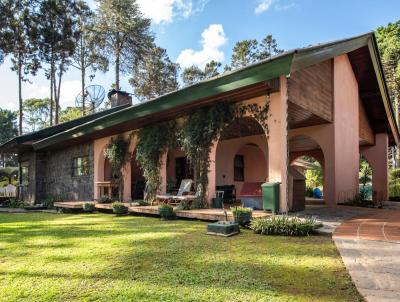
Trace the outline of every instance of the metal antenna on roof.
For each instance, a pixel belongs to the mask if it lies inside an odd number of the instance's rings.
[[[83,92],[81,91],[77,96],[75,100],[75,102],[76,106],[82,108],[86,114],[87,111],[88,112],[94,113],[96,109],[100,106],[103,101],[105,97],[105,90],[102,86],[98,85],[90,85],[85,88]]]

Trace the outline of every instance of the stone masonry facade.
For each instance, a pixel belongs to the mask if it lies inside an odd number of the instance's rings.
[[[55,197],[63,200],[78,201],[92,200],[94,188],[93,178],[94,172],[94,157],[93,142],[72,146],[63,149],[52,151],[32,153],[26,157],[29,161],[29,185],[24,190],[22,196],[24,200],[37,202],[48,197]],[[88,156],[89,164],[89,171],[88,175],[78,176],[73,176],[73,162],[74,158]]]

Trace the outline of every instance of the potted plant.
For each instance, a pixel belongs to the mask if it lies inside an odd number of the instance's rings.
[[[90,202],[87,202],[83,204],[83,211],[87,213],[91,213],[94,212],[95,208],[95,204]]]
[[[236,222],[243,226],[243,225],[247,225],[251,221],[252,217],[252,210],[251,208],[239,207],[233,207],[235,208],[231,208],[232,213],[235,221]]]
[[[158,209],[159,214],[162,219],[166,219],[166,220],[174,218],[174,212],[173,207],[167,204],[163,204],[159,206]]]
[[[126,206],[122,203],[118,202],[114,202],[112,205],[113,213],[117,215],[123,215],[128,213],[128,207]]]

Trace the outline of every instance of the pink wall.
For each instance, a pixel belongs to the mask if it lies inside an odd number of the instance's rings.
[[[354,197],[358,190],[359,152],[359,147],[358,90],[358,85],[353,72],[349,61],[347,55],[334,58],[334,122],[329,124],[300,128],[289,131],[289,138],[300,135],[304,135],[308,136],[318,143],[323,151],[324,159],[324,194],[325,203],[333,205],[346,199]]]
[[[335,153],[335,183],[336,195],[341,202],[343,198],[355,197],[353,196],[358,193],[359,175],[359,108],[358,104],[359,100],[358,88],[358,84],[354,74],[349,60],[346,54],[338,57],[334,58],[334,119]]]
[[[372,168],[372,187],[373,191],[377,192],[377,196],[378,200],[387,200],[388,198],[388,139],[388,135],[385,133],[380,133],[375,135],[375,146],[360,147],[360,154],[364,156],[370,164]]]
[[[267,162],[268,154],[268,145],[265,135],[255,135],[253,136],[243,137],[220,141],[218,144],[216,158],[216,185],[230,185],[235,184],[238,195],[240,192],[243,182],[234,182],[234,158],[236,154],[244,155],[244,163],[245,171],[244,169],[245,182],[264,182],[268,177],[268,166]],[[250,146],[247,144],[254,144],[257,146]]]

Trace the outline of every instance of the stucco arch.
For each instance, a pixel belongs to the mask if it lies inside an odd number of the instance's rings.
[[[220,138],[213,143],[210,156],[210,165],[208,195],[209,203],[215,195],[215,187],[218,185],[234,184],[233,177],[233,163],[235,155],[244,147],[252,145],[257,147],[262,153],[266,165],[265,169],[266,173],[266,178],[268,178],[269,169],[268,168],[268,142],[266,134],[259,123],[253,118],[253,117],[247,116],[236,120],[232,123],[226,126],[222,132]],[[247,136],[241,136],[233,135],[232,137],[226,135],[226,131],[229,131],[230,126],[237,127],[239,120],[246,121],[251,121],[252,126],[249,132],[246,133],[242,132]],[[224,182],[221,175],[230,175]],[[237,128],[236,134],[241,132]],[[262,180],[266,181],[267,179]]]

